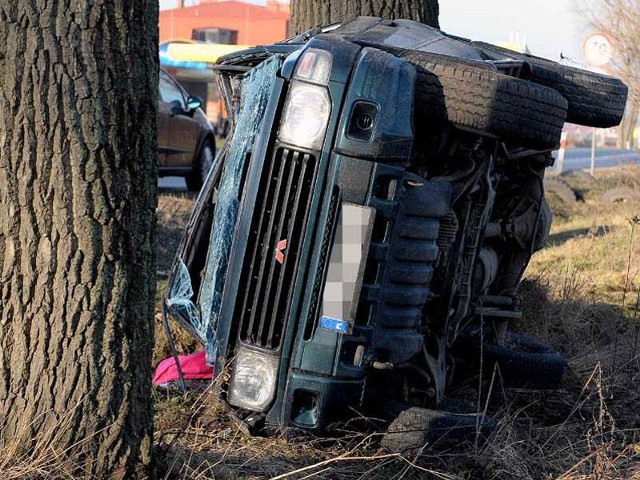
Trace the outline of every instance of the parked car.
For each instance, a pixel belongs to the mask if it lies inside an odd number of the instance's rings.
[[[159,176],[184,176],[189,191],[199,191],[213,163],[216,151],[213,126],[202,109],[202,100],[198,97],[189,95],[187,91],[169,74],[164,70],[160,69],[158,105],[159,114],[158,127],[158,150]]]
[[[443,408],[454,365],[466,365],[473,371],[499,364],[506,385],[555,388],[561,381],[565,361],[554,349],[534,339],[510,332],[509,322],[522,316],[517,288],[532,253],[545,245],[552,217],[544,198],[543,179],[565,121],[605,127],[620,122],[628,90],[619,80],[563,66],[550,61],[451,36],[416,22],[365,17],[325,29],[316,29],[279,44],[245,51],[223,58],[216,67],[233,128],[195,207],[171,272],[164,306],[205,346],[207,358],[222,382],[220,394],[235,414],[253,430],[284,425],[318,432],[355,412],[382,412],[391,420],[390,435],[404,429],[431,429],[460,422],[476,430],[476,421],[487,426],[487,420]],[[402,438],[386,437],[389,448],[402,447]]]

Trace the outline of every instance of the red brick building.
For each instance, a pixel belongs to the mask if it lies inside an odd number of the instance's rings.
[[[245,45],[269,44],[282,40],[288,36],[289,12],[289,5],[275,0],[267,1],[267,6],[261,6],[235,1],[217,1],[200,2],[200,5],[161,11],[159,18],[159,31],[161,43],[174,39],[187,39],[217,43],[227,43]]]

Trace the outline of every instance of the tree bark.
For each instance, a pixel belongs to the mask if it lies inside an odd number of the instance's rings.
[[[297,34],[310,28],[348,20],[357,16],[376,16],[388,19],[408,19],[418,21],[434,27],[439,28],[438,18],[439,8],[437,0],[299,0],[291,0],[291,32]]]
[[[617,147],[625,149],[629,148],[634,149],[636,148],[634,134],[638,118],[638,111],[631,103],[627,108],[627,110],[618,129]]]
[[[0,223],[0,363],[0,454],[12,444],[31,452],[38,441],[77,463],[77,477],[133,478],[141,460],[148,463],[152,440],[150,391],[155,275],[154,255],[157,160],[156,128],[158,67],[157,0],[16,0],[0,2]]]

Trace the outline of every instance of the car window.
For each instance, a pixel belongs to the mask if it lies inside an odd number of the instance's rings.
[[[185,106],[184,98],[181,91],[177,85],[173,82],[171,78],[166,75],[161,74],[160,77],[159,88],[159,92],[162,102],[166,103],[170,103],[174,101],[178,100],[183,107]]]

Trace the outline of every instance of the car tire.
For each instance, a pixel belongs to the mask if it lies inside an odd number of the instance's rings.
[[[632,188],[628,187],[616,187],[606,191],[602,194],[601,199],[603,203],[614,203],[623,202],[631,200],[640,199],[640,194]]]
[[[188,191],[196,192],[200,191],[209,172],[213,164],[214,158],[214,149],[208,142],[203,145],[193,166],[193,170],[185,178]]]
[[[578,196],[574,190],[563,180],[559,178],[554,178],[544,177],[544,184],[545,196],[549,193],[555,194],[563,203],[567,203],[569,204],[574,203],[578,200]]]
[[[469,360],[478,363],[482,352],[486,372],[492,372],[496,364],[499,368],[504,387],[538,389],[544,390],[561,388],[565,365],[565,361],[562,355],[552,347],[532,337],[512,332],[508,332],[502,345],[491,343],[481,344],[478,330],[463,335],[456,349]]]
[[[568,100],[567,122],[588,126],[605,128],[618,125],[623,117],[628,92],[628,88],[623,82],[616,78],[559,64],[553,61],[527,54],[523,54],[481,42],[471,42],[477,46],[519,58],[527,62],[530,68],[529,81],[555,89]]]
[[[459,61],[443,55],[409,52],[401,57],[416,67],[417,73],[414,117],[418,128],[440,123],[449,124],[457,128],[506,141],[541,149],[553,148],[558,145],[566,116],[567,102],[559,93],[550,88],[498,73],[488,66],[469,61]]]
[[[568,102],[567,122],[594,127],[606,128],[618,125],[622,119],[624,113],[628,91],[626,85],[619,79],[562,65],[536,59],[527,59],[531,64],[531,81],[553,88],[563,95]]]
[[[563,172],[559,175],[562,180],[570,184],[574,182],[579,182],[585,185],[592,186],[597,184],[598,180],[595,178],[588,172],[584,170],[570,170]]]
[[[417,407],[410,407],[399,414],[390,424],[381,442],[384,448],[395,453],[410,453],[418,451],[426,445],[431,448],[446,447],[464,442],[484,441],[491,433],[495,429],[496,423],[490,416],[481,414],[461,414],[440,410],[436,410]]]

